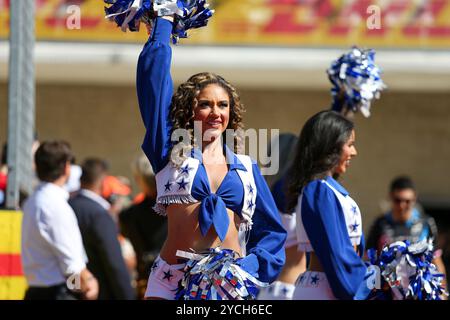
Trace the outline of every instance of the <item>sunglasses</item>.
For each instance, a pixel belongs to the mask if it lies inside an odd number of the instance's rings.
[[[416,200],[412,199],[406,199],[395,197],[393,199],[394,203],[399,204],[403,203],[403,202],[407,204],[408,205],[414,202]]]

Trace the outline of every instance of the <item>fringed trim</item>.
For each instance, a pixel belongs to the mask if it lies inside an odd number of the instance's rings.
[[[167,215],[166,210],[166,206],[162,205],[163,204],[156,203],[153,207],[153,209],[158,215],[165,216]]]
[[[353,246],[357,246],[360,245],[361,241],[361,237],[359,236],[355,237],[350,237],[350,240]]]
[[[251,231],[253,224],[252,220],[244,218],[244,221],[242,221],[239,227],[239,231],[241,231],[246,232]]]
[[[250,237],[250,232],[252,228],[253,223],[251,219],[250,220],[246,220],[244,219],[241,223],[239,227],[239,244],[240,242],[242,256],[246,256],[247,252],[246,248]]]
[[[199,202],[198,200],[193,197],[194,196],[187,194],[189,195],[172,195],[162,196],[157,199],[157,203],[155,204],[153,208],[157,214],[165,216],[166,214],[166,209],[168,205],[176,203],[177,204],[186,204]]]

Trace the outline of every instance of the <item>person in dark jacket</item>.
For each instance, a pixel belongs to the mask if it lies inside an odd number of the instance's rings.
[[[167,236],[167,219],[162,216],[154,214],[153,207],[156,201],[156,186],[155,177],[149,161],[143,154],[132,163],[132,169],[135,180],[141,192],[131,207],[121,212],[119,218],[121,233],[130,240],[136,253],[137,259],[137,268],[138,274],[137,285],[138,297],[143,299],[147,285],[147,281],[151,270],[151,266],[157,257],[164,242]]]
[[[89,260],[88,267],[99,281],[99,294],[98,299],[104,300],[127,299],[135,299],[135,294],[131,284],[131,280],[123,258],[118,240],[118,232],[117,227],[109,213],[109,203],[101,197],[101,190],[102,182],[107,173],[107,167],[106,162],[100,159],[93,158],[85,160],[82,166],[82,175],[80,179],[81,189],[69,202],[76,214],[84,245]]]
[[[385,245],[389,245],[397,241],[409,240],[411,244],[416,242],[432,240],[434,248],[433,264],[435,264],[438,270],[445,275],[445,266],[442,259],[442,250],[438,246],[438,229],[434,218],[421,211],[420,206],[417,202],[418,193],[415,184],[409,176],[398,176],[392,180],[389,191],[389,196],[391,204],[391,210],[378,217],[373,224],[370,230],[367,242],[367,248],[375,248],[379,255]],[[445,277],[442,285],[448,285]],[[445,295],[441,298],[446,299]]]

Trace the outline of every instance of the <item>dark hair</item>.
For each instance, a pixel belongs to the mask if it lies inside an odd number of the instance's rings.
[[[278,171],[275,175],[269,175],[265,177],[267,183],[271,189],[275,187],[280,181],[283,181],[282,186],[283,193],[287,196],[288,188],[288,179],[285,178],[292,165],[295,156],[296,146],[298,142],[298,137],[291,133],[283,133],[276,137],[278,144],[274,138],[269,145],[268,153],[271,157],[278,156]],[[278,155],[274,154],[273,148],[277,143],[279,148]]]
[[[97,158],[88,158],[83,162],[82,166],[82,174],[80,180],[81,185],[86,186],[91,186],[100,180],[101,177],[106,174],[108,170],[108,166],[105,160]]]
[[[289,176],[288,211],[292,211],[296,206],[298,197],[304,187],[312,180],[324,178],[327,172],[334,168],[339,162],[341,155],[343,146],[348,140],[354,127],[354,123],[335,111],[322,111],[311,117],[305,124],[301,131],[297,147],[295,159],[290,170]]]
[[[65,171],[66,164],[72,160],[73,156],[70,146],[70,144],[64,141],[45,141],[40,145],[35,154],[35,159],[36,169],[38,177],[41,181],[49,182],[53,182],[59,178],[64,175]]]
[[[7,143],[4,143],[2,148],[0,161],[0,165],[4,165],[7,164]]]
[[[273,181],[277,181],[279,179],[284,176],[291,167],[294,160],[295,154],[295,148],[298,142],[298,137],[291,133],[283,133],[278,136],[279,146],[279,157],[278,162],[279,164],[278,173],[272,177]],[[272,142],[269,146],[269,152],[270,156],[274,156],[272,148]]]
[[[416,189],[414,184],[412,180],[409,176],[399,176],[392,180],[390,187],[390,191],[391,193],[395,191],[400,190],[410,189],[416,192]]]

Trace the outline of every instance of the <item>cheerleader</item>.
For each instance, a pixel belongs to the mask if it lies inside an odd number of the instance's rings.
[[[142,148],[149,159],[156,174],[157,200],[155,211],[168,217],[168,235],[159,255],[152,267],[145,296],[149,299],[254,299],[258,288],[274,281],[280,272],[285,260],[283,247],[287,234],[281,224],[275,203],[256,163],[246,155],[235,154],[238,142],[235,136],[234,151],[225,144],[225,130],[243,128],[242,115],[244,109],[236,89],[220,76],[210,73],[195,74],[186,82],[180,85],[174,95],[170,72],[171,56],[170,38],[180,34],[180,23],[179,16],[163,15],[153,19],[152,32],[139,57],[137,68],[137,91],[140,109],[146,132]],[[182,128],[189,136],[190,144],[177,143],[171,140],[172,133],[179,133]],[[194,122],[201,127],[202,138],[206,133],[209,138],[200,141],[193,138]],[[197,5],[195,16],[201,16],[200,4],[204,10],[204,1],[190,1]],[[170,12],[170,6],[159,13]]]
[[[262,289],[258,296],[258,300],[291,300],[295,289],[295,282],[298,276],[306,270],[307,258],[305,252],[297,250],[298,244],[296,229],[296,216],[295,211],[287,213],[287,205],[286,201],[287,187],[289,169],[292,165],[295,154],[295,149],[298,139],[294,134],[284,133],[279,136],[280,146],[279,174],[274,177],[275,182],[271,188],[272,194],[280,214],[282,223],[287,232],[287,237],[285,245],[286,262],[277,280],[268,287]]]
[[[310,253],[310,260],[307,271],[300,275],[297,280],[293,300],[320,300],[353,299],[366,273],[366,267],[361,258],[364,251],[364,240],[361,222],[361,214],[357,204],[349,195],[348,191],[337,181],[338,177],[347,171],[353,157],[357,155],[355,144],[355,132],[353,123],[343,116],[334,111],[323,111],[308,119],[301,132],[297,149],[297,153],[291,173],[290,192],[290,202],[288,208],[295,209],[297,224],[298,249]]]
[[[354,46],[350,51],[333,61],[327,72],[329,79],[333,85],[331,91],[333,98],[331,109],[351,119],[358,111],[366,117],[370,116],[370,108],[372,100],[379,97],[380,93],[385,87],[381,77],[381,71],[374,61],[376,53],[372,50],[362,50]],[[274,184],[272,191],[282,217],[283,225],[289,233],[286,243],[286,263],[277,282],[261,292],[258,299],[291,299],[295,288],[293,278],[304,271],[309,259],[305,253],[306,247],[294,236],[297,232],[302,240],[302,233],[296,222],[300,219],[292,206],[291,210],[287,210],[285,201],[287,190],[286,186],[289,182],[292,171],[299,177],[301,168],[298,167],[298,160],[286,167],[292,167]],[[293,142],[291,148],[282,154],[287,154],[295,148]],[[297,203],[297,189],[293,200]],[[294,182],[294,189],[298,187],[298,182]]]
[[[295,284],[296,280],[301,273],[305,272],[307,263],[307,257],[304,251],[298,250],[298,244],[296,228],[296,215],[295,211],[291,213],[286,213],[286,207],[284,202],[285,194],[284,188],[286,179],[282,178],[273,186],[272,193],[278,208],[282,223],[287,232],[287,238],[285,244],[286,261],[280,274],[276,281],[266,288],[263,288],[258,296],[258,300],[292,300],[293,295],[295,288]]]

